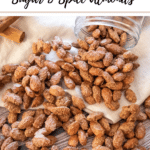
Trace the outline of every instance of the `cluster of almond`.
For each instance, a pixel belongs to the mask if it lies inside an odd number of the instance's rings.
[[[8,83],[12,81],[16,83],[16,82],[20,82],[20,79],[16,79],[20,77],[14,77],[17,75],[13,76],[13,75],[15,71],[19,65],[13,64],[7,64],[9,65],[4,65],[2,68],[2,74],[0,76],[0,89],[3,88],[6,83]],[[33,44],[33,53],[37,54],[37,55],[42,53],[43,52],[47,54],[50,52],[51,48],[51,44],[48,42],[44,43],[42,40],[38,40],[38,42]],[[31,66],[32,64],[32,58],[28,58],[30,59],[29,62],[25,61],[20,64],[21,66],[26,67],[28,68],[30,65],[30,60],[31,62]],[[36,62],[39,63],[40,67],[42,65],[40,61],[46,58],[44,57],[46,56],[41,56],[41,60],[37,58],[36,57]],[[23,70],[22,67],[21,69]],[[42,43],[42,47],[41,45]],[[32,57],[31,55],[30,57]]]
[[[146,133],[145,127],[142,122],[147,120],[147,115],[150,119],[150,97],[146,98],[145,105],[146,109],[145,110],[146,114],[141,111],[139,106],[135,104],[131,104],[130,106],[124,106],[119,116],[123,119],[121,124],[120,122],[113,124],[109,124],[108,119],[104,118],[103,113],[92,113],[87,116],[83,114],[82,110],[84,106],[83,100],[79,98],[74,96],[71,97],[67,95],[60,98],[56,103],[61,106],[56,106],[55,104],[51,104],[48,102],[44,102],[45,109],[31,110],[26,111],[23,113],[21,121],[17,121],[17,116],[11,113],[9,113],[8,117],[2,116],[0,119],[0,128],[2,127],[2,135],[0,135],[0,142],[1,150],[18,150],[18,141],[26,141],[26,147],[31,150],[47,150],[51,145],[51,150],[59,150],[59,148],[55,145],[57,138],[51,135],[54,131],[61,127],[65,130],[70,137],[68,142],[68,146],[62,149],[65,150],[78,150],[77,146],[80,142],[80,145],[85,146],[87,142],[88,137],[95,136],[92,142],[92,150],[124,150],[128,149],[137,150],[146,150],[146,148],[138,145],[138,140],[143,139]],[[85,147],[80,150],[87,150]],[[71,117],[66,117],[69,113]],[[32,138],[32,140],[28,140],[28,138]],[[71,104],[71,98],[72,100],[72,107]]]
[[[93,113],[86,117],[82,111],[85,107],[84,100],[76,96],[72,96],[65,92],[63,88],[59,84],[62,78],[67,88],[74,89],[76,85],[81,85],[81,91],[85,101],[90,104],[99,103],[104,101],[105,105],[112,110],[116,110],[120,107],[118,101],[121,97],[122,91],[125,90],[126,99],[132,102],[136,102],[136,97],[133,91],[129,89],[130,85],[128,85],[134,81],[134,70],[140,65],[134,62],[138,57],[132,53],[123,48],[121,43],[125,43],[125,39],[126,34],[119,30],[108,27],[96,26],[94,28],[90,26],[93,37],[88,37],[83,41],[78,39],[78,43],[71,44],[79,48],[78,55],[74,56],[69,52],[72,46],[68,43],[64,43],[57,35],[51,43],[40,40],[32,45],[33,54],[30,55],[28,61],[24,61],[19,65],[8,64],[2,67],[2,73],[4,76],[9,75],[14,83],[12,89],[8,89],[3,95],[2,99],[5,107],[9,110],[9,114],[7,118],[3,117],[0,118],[0,126],[3,134],[0,138],[1,150],[7,150],[11,149],[16,150],[18,149],[18,141],[24,141],[28,138],[32,138],[32,140],[26,142],[26,147],[32,150],[46,150],[56,142],[57,138],[49,134],[53,133],[58,128],[62,127],[70,136],[68,143],[69,146],[62,150],[76,150],[79,142],[82,146],[86,145],[88,136],[95,135],[95,137],[92,144],[93,150],[131,149],[137,146],[139,142],[132,142],[136,139],[140,139],[136,136],[133,140],[127,137],[126,134],[131,131],[131,121],[133,126],[135,126],[135,120],[129,119],[125,123],[126,132],[124,132],[124,126],[118,124],[110,125],[107,119],[103,117],[103,113]],[[45,55],[41,52],[49,53],[51,48],[55,51],[57,55],[61,60],[54,62],[45,59]],[[17,121],[18,116],[21,112],[21,104],[27,110],[30,106],[33,108],[41,105],[42,103],[45,109],[39,109],[35,111],[26,111],[23,115],[21,121]],[[51,150],[57,150],[59,147],[53,146]],[[116,33],[120,40],[116,40]],[[131,108],[129,106],[129,116],[131,112]],[[106,34],[104,37],[104,28],[106,30]],[[122,138],[117,146],[117,141]],[[132,107],[138,107],[140,106],[134,105]],[[8,117],[8,125],[6,123]]]
[[[5,85],[6,84],[11,82],[12,80],[12,75],[8,73],[8,74],[4,72],[2,72],[2,74],[0,76],[0,89],[2,89]],[[18,65],[12,65],[12,67],[6,69],[10,70],[10,68],[15,70],[16,69]]]
[[[81,91],[85,101],[89,104],[99,103],[103,101],[108,108],[114,111],[119,108],[119,101],[121,97],[123,91],[125,90],[125,94],[126,98],[129,102],[135,103],[137,99],[135,94],[130,88],[129,90],[130,85],[134,80],[134,70],[138,68],[139,64],[135,62],[138,58],[137,56],[130,51],[125,50],[122,46],[126,43],[127,35],[126,33],[119,29],[104,26],[100,25],[93,25],[86,28],[93,35],[90,37],[85,37],[85,41],[78,39],[78,47],[77,44],[73,45],[79,48],[78,53],[75,57],[75,61],[73,63],[74,67],[78,70],[81,77],[83,81],[81,84]]]
[[[123,89],[125,91],[125,95],[128,101],[132,102],[136,102],[136,96],[134,92],[130,88],[129,90],[130,85],[134,80],[134,71],[132,70],[139,68],[139,64],[134,62],[138,57],[129,51],[127,51],[122,47],[118,45],[121,43],[125,43],[126,38],[122,38],[127,34],[121,31],[121,30],[103,26],[89,26],[87,31],[93,31],[92,33],[93,37],[88,37],[83,41],[78,39],[76,46],[81,47],[78,51],[78,55],[74,56],[69,52],[72,46],[68,43],[64,43],[60,38],[56,36],[52,42],[52,44],[48,42],[43,42],[43,40],[38,40],[38,42],[33,44],[32,49],[34,54],[30,54],[28,61],[23,61],[20,65],[16,65],[10,64],[3,66],[2,71],[3,76],[1,76],[3,83],[5,78],[10,80],[12,75],[12,81],[16,83],[13,88],[6,91],[3,97],[3,101],[5,102],[5,107],[9,110],[16,107],[17,112],[14,113],[20,113],[20,109],[19,105],[23,103],[25,109],[29,108],[29,106],[36,107],[42,104],[47,94],[49,86],[53,86],[57,89],[55,85],[59,84],[62,77],[66,86],[66,87],[70,89],[74,89],[76,85],[81,85],[81,91],[84,98],[86,102],[90,104],[99,103],[103,101],[108,108],[114,111],[119,108],[119,101],[121,97]],[[43,52],[48,53],[51,51],[51,46],[61,60],[56,62],[57,63],[45,59],[45,55],[39,55]],[[55,98],[52,95],[51,101],[53,102]],[[22,97],[23,101],[19,98]],[[15,99],[11,98],[15,96]],[[116,43],[121,42],[118,44]]]

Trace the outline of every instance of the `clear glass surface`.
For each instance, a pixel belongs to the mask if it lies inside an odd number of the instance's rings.
[[[137,44],[140,37],[142,25],[144,18],[143,16],[84,16],[80,17],[80,16],[76,18],[74,32],[76,36],[77,37],[83,39],[88,36],[91,36],[91,32],[88,32],[87,30],[87,26],[92,25],[104,25],[118,28],[126,32],[127,34],[127,41],[125,45],[123,46],[127,49],[130,49],[134,47]]]

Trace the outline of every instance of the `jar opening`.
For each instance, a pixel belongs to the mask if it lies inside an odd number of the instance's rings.
[[[134,47],[137,43],[139,39],[141,31],[141,24],[137,22],[133,19],[129,17],[122,17],[104,16],[101,17],[97,16],[94,16],[90,17],[77,17],[76,21],[76,25],[74,31],[75,31],[75,35],[79,38],[84,39],[86,38],[84,37],[91,36],[92,32],[88,32],[87,29],[88,26],[91,25],[102,25],[109,26],[121,29],[122,30],[127,33],[127,39],[126,43],[124,47],[128,50]]]

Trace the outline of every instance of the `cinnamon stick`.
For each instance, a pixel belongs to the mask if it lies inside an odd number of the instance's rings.
[[[0,32],[0,36],[2,36],[15,42],[20,43],[22,42],[25,36],[25,32],[22,31],[18,29],[11,27],[9,27],[1,33]]]
[[[2,32],[7,28],[18,19],[21,17],[19,16],[9,16],[5,18],[1,20],[0,21],[0,32]]]

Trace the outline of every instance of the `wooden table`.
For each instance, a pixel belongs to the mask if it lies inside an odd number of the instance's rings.
[[[51,135],[54,135],[57,139],[57,141],[55,145],[56,145],[60,148],[58,149],[61,150],[68,145],[67,142],[68,144],[69,135],[68,137],[67,133],[61,128],[57,130]],[[139,141],[139,144],[147,148],[148,150],[150,147],[150,119],[149,119],[145,121],[144,124],[146,128],[146,134],[145,138]],[[84,148],[87,148],[88,150],[92,150],[92,146],[91,148],[93,137],[88,137],[88,141],[86,146],[84,146]],[[7,115],[8,115],[8,111],[4,108],[0,107],[0,116]],[[20,143],[21,147],[20,145],[19,150],[27,150],[27,149],[24,144],[25,143]],[[80,145],[78,146],[79,150],[82,148],[83,148],[83,146]],[[21,115],[19,115],[19,120],[21,117]],[[143,109],[143,106],[141,106],[141,109]]]

